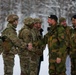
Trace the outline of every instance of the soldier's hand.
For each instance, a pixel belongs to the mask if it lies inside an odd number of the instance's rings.
[[[28,47],[27,48],[28,50],[32,50],[33,46],[32,48],[32,43],[28,43]]]
[[[61,58],[58,58],[57,56],[56,63],[61,63]]]
[[[37,49],[35,53],[40,56],[42,55],[42,51],[38,50]]]

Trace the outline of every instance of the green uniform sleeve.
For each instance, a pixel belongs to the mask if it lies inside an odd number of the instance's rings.
[[[16,32],[14,32],[14,31],[10,29],[6,29],[2,34],[2,36],[6,36],[10,39],[14,46],[16,46],[20,48],[25,49],[27,46],[27,44],[22,42],[22,40],[20,40],[17,36]]]

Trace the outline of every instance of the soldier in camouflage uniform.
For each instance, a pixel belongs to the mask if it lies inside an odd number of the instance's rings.
[[[70,53],[71,61],[71,75],[76,75],[76,52],[75,54],[76,50],[76,15],[74,15],[74,17],[73,15],[71,19],[72,21],[72,25],[73,23],[71,30],[71,42],[72,48]]]
[[[6,28],[4,29],[2,33],[3,41],[2,48],[3,46],[3,52],[2,56],[3,54],[4,66],[4,75],[13,75],[13,71],[14,61],[15,53],[17,53],[18,48],[23,51],[24,49],[29,48],[27,46],[28,44],[22,42],[17,36],[16,29],[18,22],[18,16],[14,14],[12,14],[8,16],[7,19],[8,23]]]
[[[23,42],[30,43],[31,42],[32,43],[33,42],[33,38],[32,35],[31,30],[33,27],[34,22],[33,18],[29,17],[28,17],[24,19],[24,24],[23,28],[19,31],[19,38],[23,40]],[[27,49],[24,51],[19,53],[20,61],[21,71],[21,75],[30,75],[30,68],[33,66],[30,66],[31,62],[31,57],[33,53],[34,52],[30,51],[28,53]],[[33,73],[32,75],[34,75]],[[35,56],[34,55],[34,57],[35,57]],[[33,57],[33,59],[34,59],[34,58]],[[34,64],[34,66],[35,66],[35,65]]]
[[[43,50],[43,47],[41,46],[41,43],[40,43],[42,41],[42,35],[40,34],[40,30],[41,30],[41,23],[42,23],[41,19],[37,18],[34,19],[34,26],[32,30],[32,36],[33,36],[33,43],[36,43],[34,44],[34,50],[38,52],[32,55],[33,57],[31,57],[33,59],[31,60],[32,62],[31,62],[32,68],[31,68],[31,74],[30,75],[36,75],[39,74],[38,72],[39,72],[39,70],[40,68],[39,68],[40,67],[40,63],[39,64],[40,56],[42,56],[44,54],[42,53],[43,51],[42,50]],[[35,58],[34,58],[35,57]],[[39,66],[39,67],[38,66]]]
[[[70,29],[72,28],[70,26],[67,25],[66,20],[64,17],[62,17],[59,19],[59,25],[60,25],[60,27],[63,27],[64,28],[64,31],[63,31],[65,36],[65,39],[66,39],[66,46],[67,46],[67,54],[69,54],[70,51],[70,48],[71,48],[71,44],[70,44],[70,36],[71,36]],[[65,31],[65,32],[64,31]]]
[[[48,22],[51,27],[50,26],[48,32],[44,37],[44,39],[45,43],[44,41],[45,45],[47,43],[48,44],[49,54],[49,74],[52,75],[66,75],[65,70],[66,72],[65,63],[65,58],[66,50],[65,52],[66,48],[66,45],[64,45],[65,43],[64,37],[64,33],[62,33],[66,30],[64,28],[59,25],[57,25],[57,19],[56,15],[50,15],[48,18]]]
[[[63,61],[63,64],[61,65],[64,65],[64,70],[66,68],[65,64],[67,55],[69,55],[71,47],[70,40],[71,33],[70,32],[71,27],[69,26],[67,26],[66,19],[63,17],[62,16],[59,20],[59,26],[60,24],[59,28],[58,32],[59,31],[58,33],[59,37],[58,35],[59,39],[59,40],[61,44],[60,45],[61,49],[60,47],[61,53],[61,57]]]

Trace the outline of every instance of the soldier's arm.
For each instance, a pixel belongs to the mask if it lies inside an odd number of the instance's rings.
[[[16,46],[23,49],[26,48],[27,48],[27,44],[23,42],[21,42],[23,41],[19,39],[16,34],[14,34],[12,30],[7,29],[6,32],[1,36],[6,36],[10,39],[14,46]],[[7,34],[7,32],[8,32],[8,33]]]
[[[32,36],[31,31],[27,30],[29,29],[24,29],[21,34],[23,36],[21,36],[23,41],[27,43],[31,43],[30,42],[32,43]]]
[[[57,55],[58,53],[58,58],[61,58],[64,53],[65,53],[66,47],[65,38],[66,40],[65,36],[66,36],[64,32],[62,32],[66,30],[64,28],[60,28],[60,26],[57,31],[57,38],[56,36],[57,40],[58,50]]]

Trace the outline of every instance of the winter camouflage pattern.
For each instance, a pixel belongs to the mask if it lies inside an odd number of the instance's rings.
[[[8,23],[7,26],[6,30],[5,28],[3,32],[2,31],[2,36],[3,36],[7,37],[3,43],[4,48],[3,49],[3,53],[4,67],[4,75],[13,75],[13,71],[14,61],[15,54],[18,53],[18,48],[20,48],[22,50],[26,48],[26,46],[17,36],[16,30],[15,30],[14,26],[10,23]],[[9,65],[9,63],[10,63],[10,64]]]

